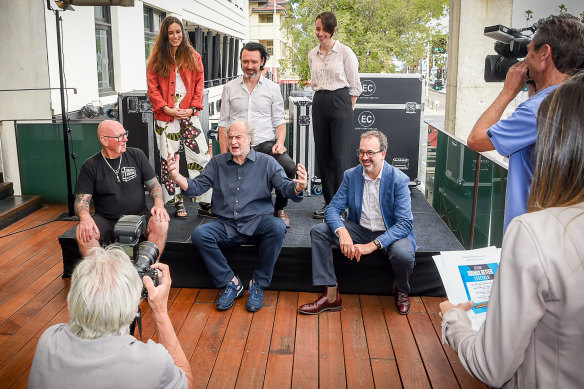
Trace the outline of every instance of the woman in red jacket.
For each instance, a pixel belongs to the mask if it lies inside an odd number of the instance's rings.
[[[147,71],[148,95],[153,107],[158,148],[161,159],[161,179],[165,204],[175,204],[176,209],[175,216],[179,218],[186,218],[187,214],[180,189],[169,177],[168,172],[167,156],[176,154],[183,145],[190,179],[197,177],[210,160],[207,142],[197,115],[203,107],[203,94],[204,82],[203,67],[200,54],[195,51],[191,44],[180,20],[172,16],[168,16],[162,22],[159,34],[149,58]],[[199,215],[213,216],[210,205],[211,191],[196,198],[199,203]]]

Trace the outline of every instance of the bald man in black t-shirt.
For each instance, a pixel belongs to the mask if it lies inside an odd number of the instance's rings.
[[[100,242],[112,243],[115,224],[122,215],[145,215],[149,218],[146,233],[148,240],[157,245],[161,255],[164,248],[170,218],[164,206],[161,186],[145,155],[140,149],[132,148],[126,149],[128,134],[119,121],[105,120],[99,124],[97,131],[102,150],[85,161],[80,172],[76,188],[75,210],[80,220],[76,233],[77,242],[82,256],[87,256],[91,248],[100,246]],[[147,187],[155,203],[148,213],[145,202],[144,185]],[[95,214],[91,216],[89,209],[92,198],[94,202]]]

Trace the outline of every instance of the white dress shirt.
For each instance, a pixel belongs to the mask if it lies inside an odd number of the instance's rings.
[[[314,91],[325,90],[332,91],[348,87],[350,96],[359,96],[362,91],[358,70],[358,60],[352,49],[336,40],[326,58],[320,49],[320,45],[312,49],[309,53],[308,58],[311,75],[311,86]]]
[[[267,79],[261,74],[258,82],[251,94],[244,82],[243,75],[227,83],[224,87],[221,100],[221,107],[219,127],[229,128],[230,123],[239,120],[243,120],[249,123],[255,128],[252,140],[252,146],[255,146],[266,141],[271,141],[275,140],[275,128],[284,123],[285,123],[284,102],[278,85],[270,80]]]
[[[382,216],[380,204],[380,185],[383,169],[383,165],[378,175],[374,180],[370,178],[368,174],[363,170],[364,183],[362,207],[362,210],[359,224],[363,227],[371,231],[384,231],[387,229]]]

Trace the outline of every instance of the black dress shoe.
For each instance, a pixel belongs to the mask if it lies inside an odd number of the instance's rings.
[[[324,214],[326,209],[328,205],[329,204],[324,204],[322,208],[319,210],[314,211],[313,216],[314,219],[322,219],[324,218]]]
[[[327,289],[325,286],[325,291],[318,299],[311,303],[305,304],[299,307],[299,312],[305,314],[309,314],[314,315],[319,314],[326,311],[338,311],[342,309],[342,299],[339,292],[338,288],[336,288],[336,294],[335,299],[332,303],[328,301],[327,293]]]
[[[394,294],[395,306],[398,312],[403,315],[407,315],[409,313],[410,309],[410,301],[409,296],[407,293],[403,293],[397,290],[397,288],[394,284],[393,292]]]

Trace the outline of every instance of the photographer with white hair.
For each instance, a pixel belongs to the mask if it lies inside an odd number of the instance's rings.
[[[190,365],[179,343],[167,311],[167,304],[171,281],[167,264],[155,263],[151,267],[158,270],[158,287],[147,275],[141,280],[135,267],[120,246],[113,245],[106,248],[95,248],[76,267],[72,275],[70,291],[67,298],[70,322],[57,324],[47,329],[39,339],[29,377],[28,388],[61,388],[71,386],[86,388],[192,388],[192,375]],[[129,327],[136,316],[141,300],[143,284],[148,292],[148,299],[160,344],[150,340],[144,344],[129,334]]]

